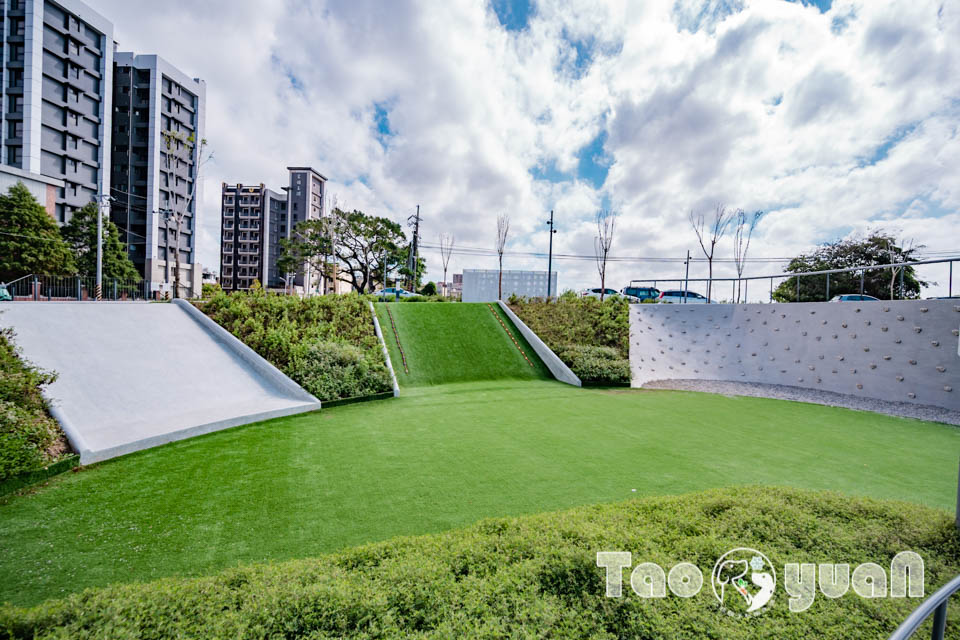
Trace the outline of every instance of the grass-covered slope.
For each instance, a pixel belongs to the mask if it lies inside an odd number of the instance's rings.
[[[321,401],[373,395],[391,390],[389,374],[376,335],[367,300],[355,294],[314,296],[302,299],[297,296],[270,294],[259,288],[246,292],[227,293],[216,291],[199,305],[201,310]]]
[[[546,379],[552,376],[513,325],[496,304],[472,303],[420,303],[414,304],[378,303],[377,312],[398,381],[403,387],[498,379]],[[513,342],[497,318],[501,320],[518,344]],[[396,338],[397,333],[403,350],[402,356]],[[403,355],[406,359],[408,372],[403,368]],[[394,317],[391,325],[390,314]]]
[[[577,389],[551,381],[490,381],[441,387],[412,387],[388,403],[362,403],[240,427],[148,450],[61,476],[26,494],[0,498],[0,600],[26,604],[116,582],[145,581],[172,575],[205,575],[241,563],[309,557],[399,535],[432,533],[469,525],[484,517],[521,515],[646,495],[668,495],[733,485],[785,485],[904,500],[952,510],[955,505],[960,428],[829,407],[764,399],[665,391]]]
[[[904,503],[845,498],[837,494],[793,490],[750,488],[630,501],[515,519],[486,520],[467,529],[439,535],[392,540],[310,560],[234,568],[204,579],[174,579],[93,590],[31,609],[0,608],[0,633],[16,638],[101,638],[115,640],[142,638],[474,638],[642,638],[652,640],[753,638],[854,640],[885,639],[920,601],[913,599],[862,599],[851,592],[833,601],[819,594],[810,610],[791,614],[782,584],[759,618],[732,618],[719,612],[708,580],[715,560],[732,548],[747,546],[764,551],[781,576],[784,563],[873,562],[888,567],[893,556],[904,549],[918,552],[924,560],[927,595],[960,572],[960,537],[947,513]],[[629,571],[623,571],[624,595],[617,599],[605,597],[605,570],[596,566],[597,551],[631,551],[634,563],[656,562],[667,570],[680,561],[696,563],[706,578],[703,589],[691,598],[641,599],[629,590]],[[960,638],[960,627],[952,623],[947,637]],[[960,605],[953,604],[950,615],[955,621]]]

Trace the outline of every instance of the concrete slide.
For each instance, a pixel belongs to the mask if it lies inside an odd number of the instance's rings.
[[[124,302],[19,302],[0,305],[0,326],[12,327],[23,357],[40,367],[58,372],[60,378],[46,390],[53,412],[84,465],[158,445],[256,421],[320,409],[319,401],[188,303],[179,300],[171,304]]]

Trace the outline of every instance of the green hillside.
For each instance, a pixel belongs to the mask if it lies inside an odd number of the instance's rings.
[[[416,386],[498,379],[551,379],[550,373],[513,325],[496,304],[474,303],[377,303],[377,312],[400,386]],[[397,337],[404,353],[398,347]]]

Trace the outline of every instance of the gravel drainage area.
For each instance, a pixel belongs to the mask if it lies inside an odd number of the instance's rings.
[[[692,391],[711,393],[733,396],[752,396],[811,403],[879,413],[906,418],[912,418],[960,426],[960,411],[933,406],[864,398],[834,392],[782,385],[745,382],[681,379],[653,381],[643,384],[643,389],[662,389]]]

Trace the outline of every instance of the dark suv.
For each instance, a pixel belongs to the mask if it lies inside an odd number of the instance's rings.
[[[621,290],[622,294],[635,297],[642,301],[645,299],[655,299],[659,297],[660,291],[653,287],[626,287]]]

